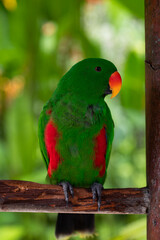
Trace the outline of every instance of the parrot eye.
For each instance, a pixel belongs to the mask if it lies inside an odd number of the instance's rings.
[[[94,69],[98,72],[102,71],[101,70],[101,67],[99,66],[98,66]]]

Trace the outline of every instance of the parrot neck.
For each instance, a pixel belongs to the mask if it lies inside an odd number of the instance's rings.
[[[70,74],[70,71],[63,76],[59,82],[57,87],[53,95],[54,100],[60,100],[63,96],[67,94],[71,100],[72,101],[76,100],[75,101],[77,102],[79,100],[85,104],[89,104],[87,105],[94,104],[104,101],[104,96],[102,93],[100,96],[96,88],[96,86],[94,89],[90,90],[91,86],[87,88],[88,87],[84,84],[78,84],[73,87],[72,81],[70,80],[74,77]],[[81,80],[80,78],[78,82],[78,80],[75,81],[79,83]],[[76,76],[77,79],[80,76]]]
[[[97,97],[92,97],[88,96],[88,97],[82,95],[72,94],[74,93],[67,91],[69,92],[63,91],[58,91],[58,89],[56,89],[51,98],[54,103],[54,104],[63,99],[69,100],[67,101],[70,102],[74,103],[74,102],[79,105],[82,106],[95,105],[100,104],[100,105],[105,103],[104,99],[103,97],[95,98]]]

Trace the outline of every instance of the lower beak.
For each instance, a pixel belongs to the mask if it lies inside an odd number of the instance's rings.
[[[118,71],[114,72],[110,77],[109,80],[109,84],[111,91],[112,89],[112,94],[111,98],[115,97],[119,92],[121,88],[122,82],[121,76],[120,75]]]

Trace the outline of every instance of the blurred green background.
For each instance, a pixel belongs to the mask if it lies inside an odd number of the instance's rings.
[[[129,1],[125,0],[57,0],[0,0],[0,179],[13,179],[26,180],[45,183],[46,169],[41,156],[38,143],[37,132],[38,118],[44,104],[50,97],[62,75],[76,62],[86,57],[102,57],[113,61],[121,74],[123,81],[122,89],[118,97],[111,100],[107,96],[106,100],[111,109],[115,125],[115,136],[108,173],[108,177],[105,184],[105,188],[143,187],[146,183],[145,174],[145,145],[144,92],[144,0]],[[0,213],[0,240],[55,240],[54,234],[56,214],[12,213]],[[127,215],[97,215],[96,220],[96,229],[98,234],[94,239],[105,240],[146,240],[146,221],[145,216]]]

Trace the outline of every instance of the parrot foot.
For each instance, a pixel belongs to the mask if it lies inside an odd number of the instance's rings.
[[[93,196],[93,202],[95,202],[97,196],[98,210],[99,211],[100,211],[101,201],[101,193],[103,188],[102,184],[95,182],[91,187],[92,192]]]
[[[63,181],[58,184],[61,185],[63,188],[65,198],[66,204],[68,207],[69,197],[69,191],[72,197],[74,197],[74,193],[72,185],[68,182],[67,181]]]

